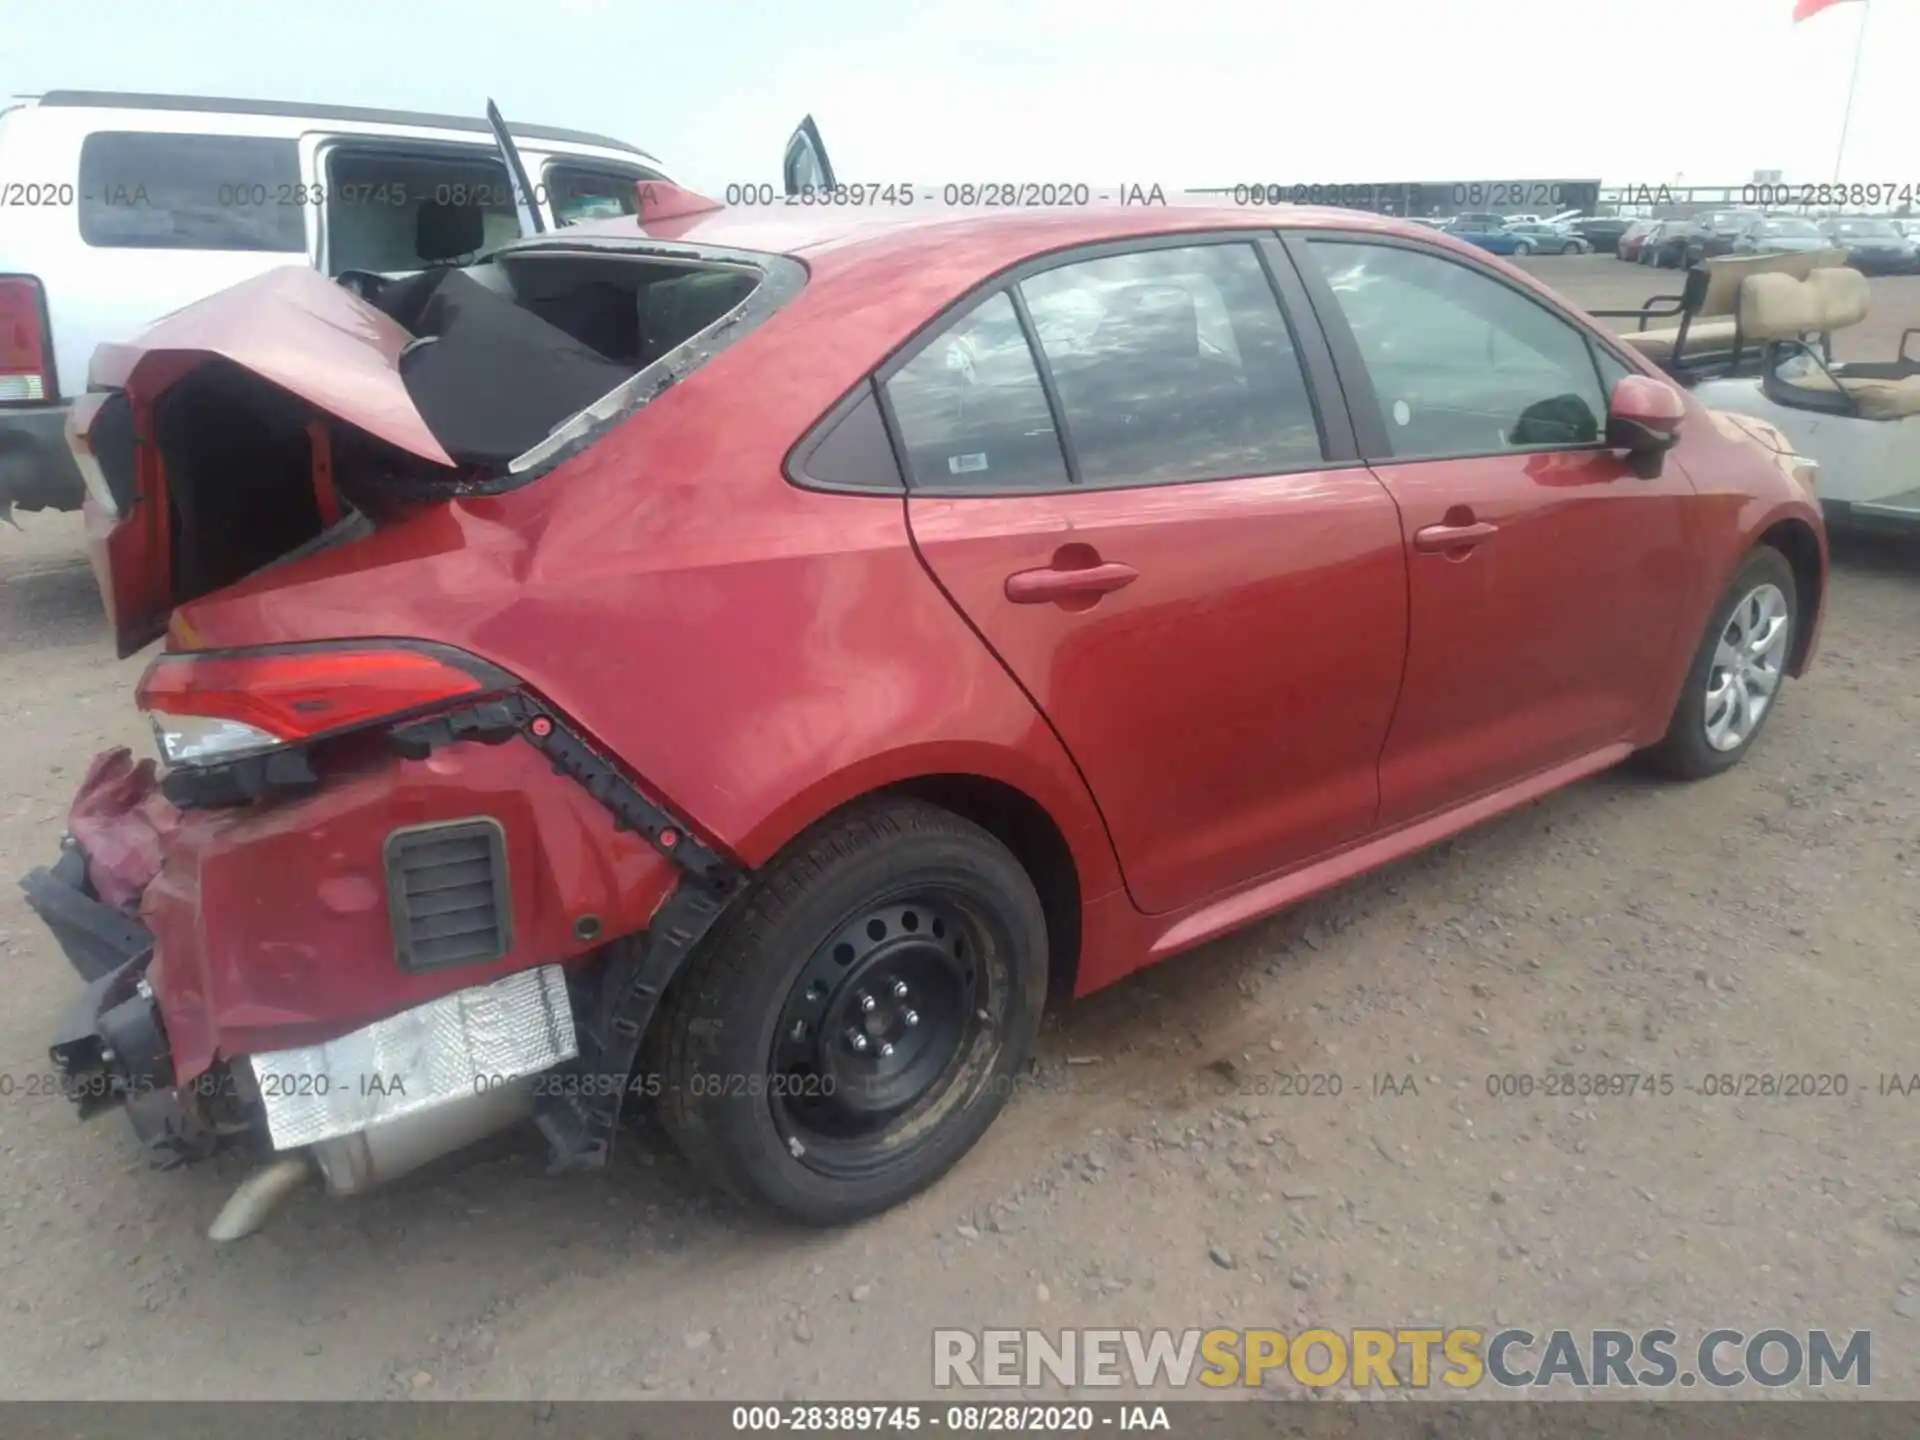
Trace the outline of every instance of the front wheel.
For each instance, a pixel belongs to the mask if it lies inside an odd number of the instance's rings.
[[[1720,773],[1738,762],[1752,745],[1776,706],[1794,645],[1797,620],[1797,589],[1792,567],[1779,551],[1761,546],[1746,559],[1716,609],[1697,650],[1665,736],[1647,755],[1658,768],[1681,779],[1697,779]]]
[[[1533,246],[1527,242],[1520,242],[1516,247],[1514,253],[1517,257],[1524,258],[1530,256],[1533,252]]]
[[[694,1164],[721,1185],[813,1224],[840,1224],[889,1208],[934,1182],[976,1142],[1003,1106],[1032,1046],[1046,993],[1048,941],[1042,907],[1031,880],[1011,852],[987,831],[951,813],[913,800],[865,804],[824,822],[793,843],[762,872],[677,979],[649,1042],[665,1127]]]

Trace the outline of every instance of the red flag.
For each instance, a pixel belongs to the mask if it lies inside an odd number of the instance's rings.
[[[1848,2],[1848,0],[1796,0],[1791,19],[1796,23],[1804,20],[1834,5]]]

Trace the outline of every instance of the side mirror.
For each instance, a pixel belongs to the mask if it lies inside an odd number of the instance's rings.
[[[1609,404],[1606,432],[1606,445],[1625,452],[1635,474],[1641,479],[1657,479],[1663,471],[1665,453],[1677,443],[1679,427],[1686,415],[1685,399],[1672,384],[1643,375],[1627,375],[1616,383]]]

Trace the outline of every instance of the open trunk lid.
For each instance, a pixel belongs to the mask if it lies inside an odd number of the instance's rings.
[[[302,266],[265,273],[166,317],[132,342],[104,346],[94,355],[89,392],[72,407],[67,435],[90,491],[85,506],[93,565],[120,655],[129,655],[163,633],[174,606],[225,586],[309,544],[349,515],[375,525],[422,503],[468,492],[506,474],[511,463],[568,418],[623,386],[641,366],[637,353],[609,358],[464,269],[438,268],[383,284],[376,304]]]
[[[174,603],[206,589],[190,572],[207,543],[253,521],[252,556],[300,543],[298,534],[336,522],[342,512],[331,482],[332,432],[324,417],[336,417],[376,443],[429,465],[449,469],[455,464],[411,400],[399,371],[399,357],[414,337],[393,319],[304,266],[277,268],[165,317],[133,341],[102,345],[92,359],[89,390],[69,411],[68,438],[88,487],[85,507],[91,558],[119,655],[129,655],[162,633]],[[290,442],[302,449],[311,509],[274,522],[259,499],[249,504],[246,456],[262,463]],[[223,450],[229,466],[223,515],[209,527],[184,490],[186,455],[204,463]],[[180,432],[184,424],[217,427],[209,413],[223,393],[225,420],[239,407],[253,412],[251,423],[209,445]],[[256,481],[285,485],[294,457],[281,454]]]

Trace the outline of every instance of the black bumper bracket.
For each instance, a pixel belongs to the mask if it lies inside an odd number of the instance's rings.
[[[42,918],[81,977],[91,982],[114,972],[128,960],[151,947],[154,938],[137,917],[101,902],[88,879],[86,855],[76,844],[68,843],[53,867],[37,867],[19,880],[31,908]]]
[[[518,736],[545,754],[556,772],[571,777],[608,811],[618,828],[639,834],[685,873],[644,933],[611,941],[594,972],[598,986],[574,997],[579,1054],[552,1074],[535,1100],[535,1120],[552,1147],[552,1170],[597,1169],[607,1164],[626,1097],[645,1080],[633,1074],[642,1039],[667,985],[745,883],[750,872],[696,839],[684,822],[651,799],[569,725],[531,697],[516,693],[392,728],[388,735],[393,749],[407,759],[423,759],[440,747],[465,740],[496,745]]]

